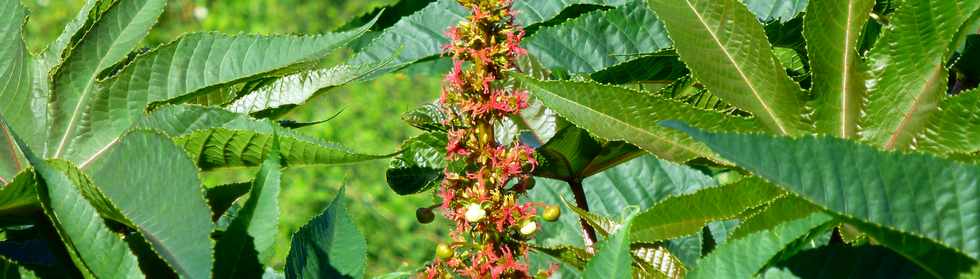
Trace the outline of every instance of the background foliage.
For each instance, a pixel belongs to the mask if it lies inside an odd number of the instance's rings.
[[[283,174],[282,190],[280,194],[281,220],[272,263],[278,269],[282,269],[289,247],[289,236],[322,210],[336,195],[341,185],[347,185],[348,206],[356,224],[364,232],[391,231],[396,229],[398,233],[368,234],[368,276],[419,266],[431,257],[431,251],[418,247],[428,247],[444,234],[445,226],[439,224],[421,225],[415,221],[415,208],[428,205],[431,199],[425,196],[399,197],[389,189],[385,182],[386,159],[345,166],[287,168]],[[284,118],[300,122],[323,120],[337,114],[329,123],[298,129],[301,133],[352,146],[365,153],[379,154],[396,151],[400,142],[419,133],[396,117],[434,99],[439,91],[439,77],[398,73],[384,76],[371,82],[350,84],[317,98]],[[392,0],[348,1],[342,0],[314,1],[288,0],[236,1],[199,1],[177,0],[168,2],[167,10],[155,29],[143,42],[144,46],[150,47],[173,40],[182,33],[210,30],[233,34],[238,33],[279,34],[285,33],[308,34],[328,32],[340,27],[351,19],[374,8],[396,2]],[[28,45],[36,51],[62,33],[60,27],[73,17],[84,1],[76,0],[22,0],[23,5],[32,11],[26,36]],[[228,171],[207,177],[206,184],[246,176],[254,169]],[[202,8],[206,10],[206,16],[200,17]]]

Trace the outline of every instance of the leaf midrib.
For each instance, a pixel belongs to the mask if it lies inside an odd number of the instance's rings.
[[[788,133],[782,122],[774,113],[767,103],[762,99],[754,85],[744,72],[739,65],[721,42],[717,35],[710,27],[703,17],[693,5],[690,0],[686,0],[685,2],[714,41],[718,45],[725,56],[732,64],[736,71],[749,88],[753,96],[759,103],[765,111],[773,120],[776,126],[782,134],[788,134]]]
[[[929,89],[935,84],[940,77],[940,73],[942,72],[942,64],[935,64],[929,79],[921,86],[909,108],[905,112],[900,123],[891,134],[888,140],[884,145],[884,149],[889,150],[894,149],[899,136],[904,132],[908,125],[912,120],[912,115],[918,111],[923,99],[925,99]]]
[[[74,108],[68,124],[56,150],[53,157],[58,158],[64,150],[65,145],[77,122],[82,106],[92,91],[95,82],[98,75],[103,69],[107,60],[107,54],[117,47],[123,34],[128,34],[132,27],[131,23],[138,20],[152,0],[144,3],[132,17],[128,20],[124,26],[106,49],[88,80],[79,99]],[[94,28],[86,31],[85,39],[89,37]],[[113,7],[123,9],[118,6],[123,4],[116,3]],[[105,18],[101,18],[97,24],[102,24]],[[147,31],[152,28],[151,25]]]
[[[851,52],[851,29],[853,18],[853,10],[855,3],[853,0],[849,0],[847,6],[847,14],[845,28],[843,56],[843,66],[841,86],[841,112],[840,135],[843,139],[848,137],[847,129],[848,127],[848,84],[850,80],[850,62],[853,58]]]

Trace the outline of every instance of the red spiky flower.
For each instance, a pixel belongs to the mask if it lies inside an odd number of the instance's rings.
[[[536,166],[533,149],[514,140],[509,146],[498,143],[494,135],[494,125],[507,116],[519,113],[528,106],[528,92],[500,84],[515,68],[515,61],[527,51],[519,46],[525,32],[515,22],[510,0],[456,0],[472,12],[465,21],[445,31],[450,43],[443,47],[444,54],[452,57],[453,67],[446,76],[440,101],[443,111],[447,114],[448,138],[446,158],[454,168],[444,170],[445,178],[437,192],[443,200],[441,208],[445,216],[455,223],[455,230],[450,233],[452,245],[447,257],[433,261],[419,277],[440,278],[451,275],[474,278],[531,278],[526,262],[528,249],[527,241],[537,230],[534,203],[520,202],[518,198],[527,188],[522,186]]]

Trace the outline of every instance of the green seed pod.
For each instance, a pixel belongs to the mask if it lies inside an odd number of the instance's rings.
[[[447,245],[443,243],[441,243],[437,245],[436,250],[436,256],[441,259],[446,260],[452,258],[454,254],[454,251]]]
[[[422,224],[426,224],[430,223],[434,220],[435,216],[431,208],[423,207],[422,208],[418,208],[416,211],[416,217],[418,222]]]
[[[544,209],[542,214],[542,218],[546,221],[552,222],[557,221],[561,214],[561,210],[559,206],[553,205],[547,205]]]

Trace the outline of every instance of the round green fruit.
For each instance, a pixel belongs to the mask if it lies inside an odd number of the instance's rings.
[[[555,205],[547,205],[544,209],[542,214],[542,218],[546,221],[552,222],[557,221],[561,214],[561,210],[559,206]]]
[[[453,257],[454,251],[447,245],[443,243],[441,243],[437,245],[436,250],[436,256],[441,259],[446,260]]]
[[[427,224],[432,222],[434,220],[435,216],[431,208],[424,207],[422,208],[418,208],[416,211],[416,217],[418,222],[423,224]]]

